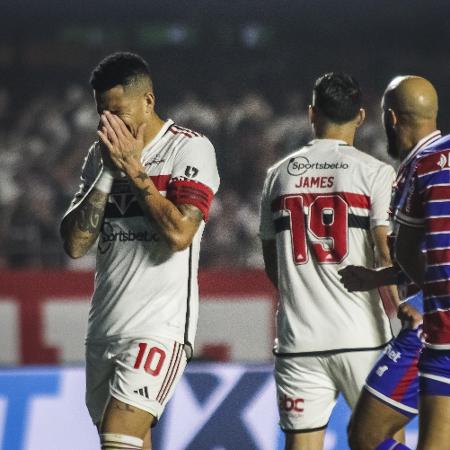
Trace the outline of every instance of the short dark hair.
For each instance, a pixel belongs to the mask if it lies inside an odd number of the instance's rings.
[[[122,85],[126,88],[132,84],[146,79],[151,84],[151,77],[149,68],[147,62],[140,56],[136,54],[128,52],[118,52],[107,56],[95,67],[91,74],[89,82],[92,88],[98,92],[104,92],[118,85]]]
[[[316,80],[313,90],[313,103],[323,115],[331,121],[340,124],[348,122],[354,119],[362,106],[362,94],[358,82],[351,76],[344,73],[331,72],[323,75]]]

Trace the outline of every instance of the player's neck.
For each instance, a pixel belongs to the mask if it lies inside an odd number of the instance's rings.
[[[159,132],[166,122],[160,118],[155,112],[147,122],[146,127],[144,133],[144,142],[146,146]]]
[[[340,140],[345,142],[350,145],[353,145],[354,141],[355,133],[355,128],[348,126],[339,126],[329,125],[331,126],[316,127],[315,132],[315,137],[318,139],[329,139]]]
[[[437,130],[436,124],[432,124],[426,123],[428,124],[423,124],[422,126],[418,126],[412,129],[411,136],[411,138],[413,145],[412,147],[416,146],[420,141],[429,135]]]
[[[417,125],[417,123],[407,128],[405,126],[404,135],[404,142],[403,146],[405,149],[405,157],[415,148],[420,141],[428,136],[437,130],[436,123],[425,122]]]

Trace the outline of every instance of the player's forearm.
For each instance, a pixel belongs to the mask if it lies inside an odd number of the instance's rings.
[[[85,255],[94,243],[100,232],[103,220],[108,194],[93,188],[77,207],[74,208],[63,220],[61,224],[60,231],[66,253],[73,258],[78,258]]]
[[[190,222],[174,204],[169,200],[162,196],[147,174],[142,169],[128,175],[135,189],[138,201],[143,209],[145,214],[155,223],[159,231],[166,240],[173,251],[180,251],[185,249],[191,244],[193,235],[195,232]]]
[[[375,271],[376,286],[378,287],[392,285],[396,285],[398,280],[399,269],[393,265],[388,267],[384,267]]]

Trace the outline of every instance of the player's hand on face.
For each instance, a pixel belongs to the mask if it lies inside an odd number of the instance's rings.
[[[145,124],[140,124],[135,137],[130,131],[125,124],[122,119],[106,110],[101,116],[99,128],[97,132],[101,141],[109,152],[109,157],[116,167],[128,174],[132,171],[141,169],[141,164],[140,159],[142,150],[144,146],[144,134]]]
[[[341,277],[340,281],[349,292],[360,291],[365,291],[373,289],[378,287],[376,274],[378,273],[374,270],[359,266],[350,265],[342,269],[338,272]]]
[[[402,303],[398,309],[397,316],[401,322],[403,327],[414,329],[418,327],[422,323],[423,319],[421,314],[412,306],[406,303]]]

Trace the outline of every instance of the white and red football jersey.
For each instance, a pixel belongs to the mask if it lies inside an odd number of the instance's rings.
[[[175,204],[192,204],[200,209],[204,217],[190,247],[183,251],[173,252],[150,218],[145,218],[126,176],[114,181],[105,212],[104,220],[98,243],[96,264],[95,287],[90,309],[87,340],[106,340],[119,337],[143,337],[160,336],[191,344],[194,340],[198,316],[198,290],[197,277],[200,243],[212,198],[219,185],[219,179],[214,148],[207,138],[195,132],[178,126],[169,119],[154,138],[143,149],[141,159],[146,172],[161,193]],[[99,146],[97,142],[91,148],[83,166],[80,189],[74,200],[74,206],[85,196],[92,186],[101,170],[102,164]]]
[[[263,240],[276,240],[277,251],[278,283],[280,299],[277,315],[277,340],[274,351],[280,355],[377,348],[385,344],[392,336],[389,323],[377,291],[349,293],[339,280],[338,270],[350,264],[375,267],[375,254],[370,230],[377,226],[389,226],[388,212],[392,185],[396,173],[393,168],[341,141],[318,138],[269,169],[262,196],[260,234]]]

